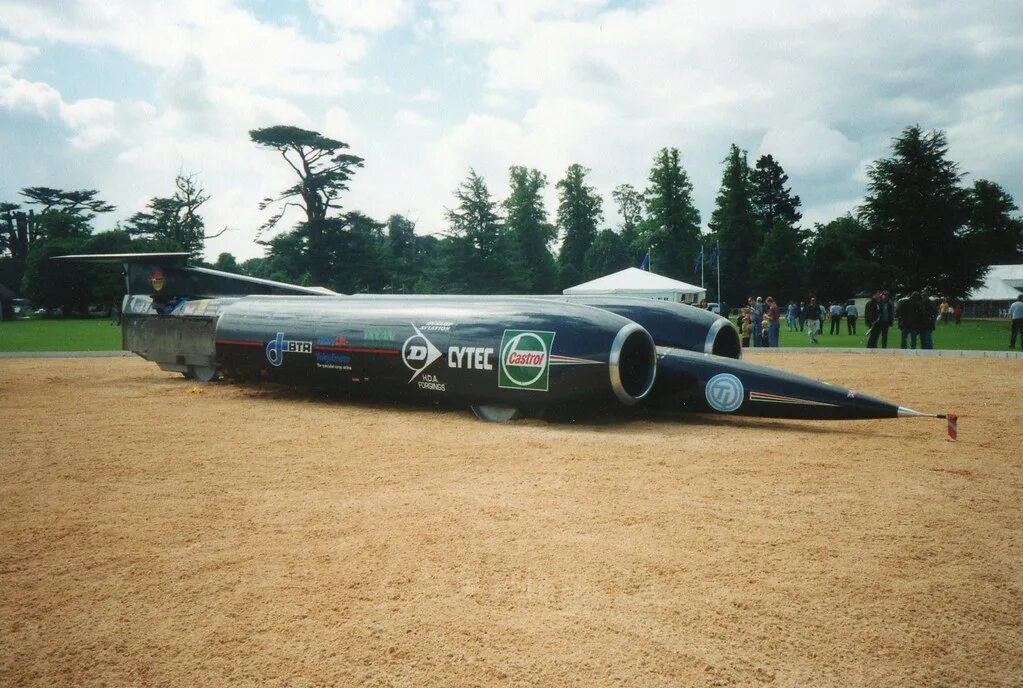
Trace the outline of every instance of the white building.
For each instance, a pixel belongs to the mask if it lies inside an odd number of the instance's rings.
[[[1006,317],[1009,304],[1023,292],[1023,264],[1018,265],[996,265],[990,266],[983,285],[972,291],[967,297],[964,309],[964,314],[972,317]]]

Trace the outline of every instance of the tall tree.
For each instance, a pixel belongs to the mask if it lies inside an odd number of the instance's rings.
[[[470,168],[468,175],[455,191],[456,207],[445,210],[452,242],[448,246],[446,258],[447,291],[458,293],[500,293],[506,289],[506,280],[509,276],[509,263],[502,225],[495,203],[483,178]]]
[[[49,310],[60,308],[65,316],[86,313],[89,305],[109,307],[120,304],[125,288],[120,266],[108,264],[53,263],[50,258],[77,253],[121,253],[147,250],[147,246],[134,242],[124,231],[106,231],[83,237],[56,237],[36,241],[30,251],[22,284],[22,291],[33,303]]]
[[[358,211],[350,211],[339,217],[326,219],[327,224],[338,224],[337,228],[326,233],[327,264],[333,277],[325,283],[330,287],[342,293],[382,292],[391,280],[387,264],[389,249],[384,231],[385,225]]]
[[[779,220],[765,235],[763,242],[753,258],[750,271],[750,284],[754,293],[765,296],[773,296],[782,303],[800,298],[804,293],[805,257],[804,236],[800,229],[786,222]]]
[[[38,213],[34,207],[27,212],[21,212],[19,204],[9,203],[0,204],[0,221],[4,225],[0,235],[0,256],[7,254],[11,258],[4,271],[6,276],[15,286],[26,277],[31,250],[38,243],[53,239],[86,239],[93,232],[92,221],[96,215],[113,211],[116,207],[97,198],[98,190],[77,190],[69,191],[47,187],[26,187],[19,192],[26,198],[25,204],[38,207]]]
[[[798,195],[793,195],[787,186],[788,178],[781,165],[768,153],[760,157],[750,175],[750,198],[753,216],[757,223],[761,233],[765,235],[780,222],[792,227],[796,226],[802,217],[799,209],[801,201]]]
[[[761,295],[772,295],[784,301],[796,299],[803,296],[803,283],[805,264],[805,235],[797,225],[802,216],[798,209],[801,204],[799,196],[793,195],[787,186],[788,178],[780,164],[769,154],[760,157],[750,175],[750,193],[752,213],[762,240],[759,249],[754,253],[750,276],[750,284],[754,292]]]
[[[692,282],[692,264],[699,252],[700,214],[692,200],[693,186],[680,161],[680,152],[675,148],[664,148],[656,155],[649,177],[649,184],[644,193],[647,218],[644,223],[643,239],[652,249],[652,268],[658,273]]]
[[[513,165],[510,169],[510,190],[508,198],[503,202],[505,213],[505,226],[513,254],[511,258],[514,281],[513,289],[518,293],[550,293],[557,287],[557,269],[549,247],[556,237],[556,229],[548,220],[547,212],[544,206],[542,193],[547,184],[547,177],[538,170]]]
[[[26,204],[41,207],[35,215],[36,227],[32,230],[37,238],[87,237],[92,231],[91,222],[96,215],[113,211],[116,207],[97,198],[99,192],[95,190],[80,190],[68,191],[46,187],[28,187],[21,190],[20,194],[27,198]]]
[[[596,236],[598,225],[603,218],[602,199],[593,187],[586,184],[586,177],[591,170],[578,164],[571,164],[566,171],[565,177],[557,182],[558,197],[557,224],[563,236],[563,240],[558,258],[561,287],[568,287],[578,282],[584,273],[585,256]]]
[[[405,216],[398,214],[391,214],[386,223],[388,251],[390,259],[390,279],[389,290],[395,293],[411,293],[418,279],[417,250],[417,238],[415,234],[415,223]]]
[[[599,232],[586,254],[584,264],[583,279],[587,280],[592,279],[619,271],[630,266],[635,267],[636,263],[630,258],[631,251],[626,247],[624,237],[611,229],[607,228]]]
[[[716,198],[716,205],[709,224],[712,231],[710,240],[719,245],[720,280],[723,294],[719,295],[719,299],[731,303],[744,303],[751,285],[751,260],[761,245],[762,237],[753,208],[751,183],[746,151],[732,144],[728,154],[723,161],[724,167],[721,185]]]
[[[625,253],[625,266],[637,264],[648,248],[644,246],[640,235],[644,220],[644,203],[643,194],[630,184],[620,184],[612,190],[612,198],[617,207],[621,221],[620,230],[621,248]]]
[[[235,274],[245,274],[234,255],[229,252],[221,252],[218,256],[213,266],[214,269]]]
[[[823,225],[817,224],[807,251],[805,295],[812,295],[826,301],[847,299],[874,289],[891,286],[894,272],[887,266],[879,264],[871,255],[871,235],[865,223],[850,214]]]
[[[228,231],[226,228],[215,234],[209,235],[205,234],[205,223],[198,211],[210,198],[203,188],[199,185],[194,174],[178,174],[175,178],[175,192],[169,197],[155,197],[150,200],[145,211],[136,213],[128,219],[124,229],[134,238],[155,239],[166,239],[177,245],[179,250],[186,251],[196,260],[201,260],[204,254],[205,240],[217,237]]]
[[[318,284],[326,284],[330,278],[325,248],[328,232],[342,230],[345,226],[326,222],[332,211],[340,212],[340,196],[348,187],[348,183],[356,169],[363,166],[363,158],[345,152],[349,147],[347,143],[326,137],[317,132],[286,125],[278,125],[249,131],[251,140],[258,145],[277,151],[298,177],[298,181],[281,192],[275,197],[265,199],[260,205],[260,210],[275,206],[271,216],[261,227],[261,231],[275,227],[289,207],[299,207],[305,214],[305,220],[296,229],[304,244],[303,261],[312,281]]]
[[[977,260],[985,264],[1005,264],[1017,262],[1023,257],[1023,221],[1016,213],[1018,208],[1014,200],[999,184],[983,179],[976,180],[970,190],[970,215],[966,232],[967,243]]]
[[[903,293],[923,288],[951,297],[962,297],[981,281],[986,266],[972,255],[966,236],[966,226],[970,216],[970,195],[960,184],[962,177],[957,164],[947,158],[947,142],[943,131],[935,130],[925,133],[918,125],[907,128],[893,141],[893,156],[873,162],[868,171],[868,194],[862,209],[875,247],[874,256],[880,263],[897,268],[892,287]]]
[[[29,242],[27,230],[27,222],[20,210],[20,204],[6,202],[0,202],[0,284],[4,284],[15,291],[19,290],[24,271],[29,248]]]

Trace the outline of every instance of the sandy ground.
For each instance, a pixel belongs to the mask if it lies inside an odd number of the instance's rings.
[[[574,425],[524,421],[502,426],[483,424],[467,413],[349,403],[278,388],[194,384],[137,359],[0,360],[0,685],[228,685],[310,686],[583,685],[1023,685],[1023,403],[1023,368],[1018,361],[784,354],[749,359],[822,378],[916,408],[960,413],[960,442],[946,442],[944,421],[918,419],[825,423],[704,417]]]

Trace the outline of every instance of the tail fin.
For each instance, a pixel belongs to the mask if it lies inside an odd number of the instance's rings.
[[[152,253],[92,254],[58,256],[54,260],[70,260],[78,262],[119,262],[125,265],[126,288],[129,295],[150,295],[155,297],[204,298],[221,296],[268,295],[328,295],[336,293],[323,287],[307,287],[188,265],[189,254],[184,252]]]

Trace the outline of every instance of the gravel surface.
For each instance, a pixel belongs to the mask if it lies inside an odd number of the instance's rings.
[[[558,425],[532,419],[503,426],[480,423],[468,412],[347,402],[274,386],[198,385],[137,359],[0,360],[0,685],[332,686],[593,685],[1020,685],[1023,675],[1023,456],[1023,368],[1009,360],[754,353],[748,359],[832,381],[918,410],[959,413],[959,442],[947,442],[944,421],[911,419],[825,423],[700,416]]]

